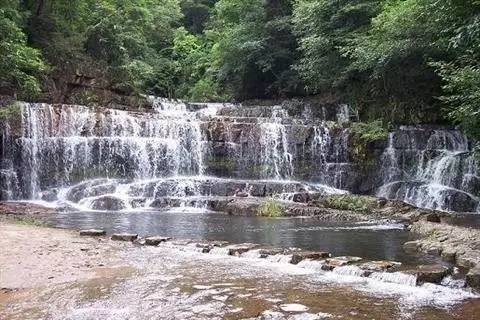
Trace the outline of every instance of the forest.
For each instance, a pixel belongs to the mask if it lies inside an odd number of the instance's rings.
[[[326,101],[347,103],[358,112],[363,121],[381,120],[385,123],[451,123],[459,125],[471,138],[478,140],[480,136],[480,2],[475,0],[69,0],[1,0],[0,10],[0,93],[24,100],[52,100],[61,102],[66,94],[66,83],[88,80],[96,86],[126,95],[152,95],[196,101],[242,101],[254,99],[279,99],[314,96]],[[95,102],[95,95],[86,87],[80,102]]]

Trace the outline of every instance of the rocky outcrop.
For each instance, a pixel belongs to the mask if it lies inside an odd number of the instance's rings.
[[[471,274],[471,283],[475,284],[475,277],[476,271],[480,265],[480,230],[451,225],[427,222],[428,221],[419,221],[412,224],[411,232],[421,237],[419,240],[408,242],[404,245],[404,249],[417,251],[440,256],[445,260],[467,269],[473,270]],[[478,285],[476,288],[480,289]]]
[[[417,276],[417,284],[421,284],[426,282],[439,284],[443,279],[443,278],[452,273],[452,268],[440,265],[421,265],[412,270],[403,271],[403,273],[411,274]]]

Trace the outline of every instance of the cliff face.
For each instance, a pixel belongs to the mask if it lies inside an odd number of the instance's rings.
[[[284,186],[275,195],[290,193],[287,180],[301,181],[304,186],[294,191],[323,190],[373,194],[393,199],[399,199],[419,206],[457,211],[476,211],[480,194],[480,181],[469,141],[458,131],[452,128],[428,126],[401,127],[390,133],[388,139],[361,146],[368,157],[360,161],[356,155],[360,142],[352,138],[350,116],[345,106],[328,105],[318,106],[285,104],[276,106],[242,106],[222,104],[188,104],[160,99],[152,99],[152,109],[141,112],[79,106],[22,103],[20,115],[2,123],[0,187],[2,199],[31,199],[42,198],[57,201],[64,189],[80,183],[89,191],[75,201],[98,196],[122,194],[122,200],[128,208],[134,202],[147,205],[156,199],[155,191],[166,185],[170,186],[164,195],[180,197],[199,196],[217,196],[211,188],[207,191],[201,186],[206,177],[221,186],[226,180],[242,181],[237,188],[246,191],[257,180],[272,180],[264,188],[275,189],[279,183]],[[109,178],[108,182],[97,183],[103,178]]]

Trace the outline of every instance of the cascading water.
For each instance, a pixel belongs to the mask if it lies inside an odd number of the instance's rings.
[[[153,109],[142,112],[78,106],[22,103],[22,115],[19,124],[5,123],[1,132],[0,199],[22,199],[54,201],[81,209],[105,210],[173,206],[196,206],[205,207],[210,198],[234,196],[238,193],[258,197],[273,196],[291,202],[297,192],[341,193],[347,190],[355,192],[363,174],[350,159],[349,131],[347,122],[351,120],[349,106],[339,105],[336,113],[308,108],[293,111],[286,106],[240,106],[224,104],[191,104],[159,98],[149,98]],[[440,128],[416,127],[403,127],[390,134],[388,146],[381,153],[382,170],[371,175],[381,175],[381,186],[378,191],[379,196],[407,201],[418,206],[459,211],[477,211],[480,186],[476,163],[467,140],[459,131]]]
[[[476,163],[468,141],[458,130],[449,130],[424,127],[402,127],[389,135],[388,145],[383,154],[381,160],[383,164],[382,172],[383,184],[378,191],[376,195],[393,199],[399,199],[420,207],[459,211],[474,211],[478,210],[480,179],[478,175]]]

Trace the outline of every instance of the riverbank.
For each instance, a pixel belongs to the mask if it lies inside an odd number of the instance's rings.
[[[276,263],[262,259],[214,254],[205,254],[181,245],[140,246],[127,242],[112,241],[105,237],[80,237],[76,232],[4,222],[0,224],[0,245],[2,249],[0,264],[2,271],[0,301],[2,312],[1,319],[97,319],[101,318],[130,319],[248,319],[326,319],[331,318],[354,319],[388,319],[392,318],[439,319],[474,319],[480,310],[480,302],[455,289],[442,289],[438,286],[411,287],[343,276],[331,272],[323,274],[299,265]]]

